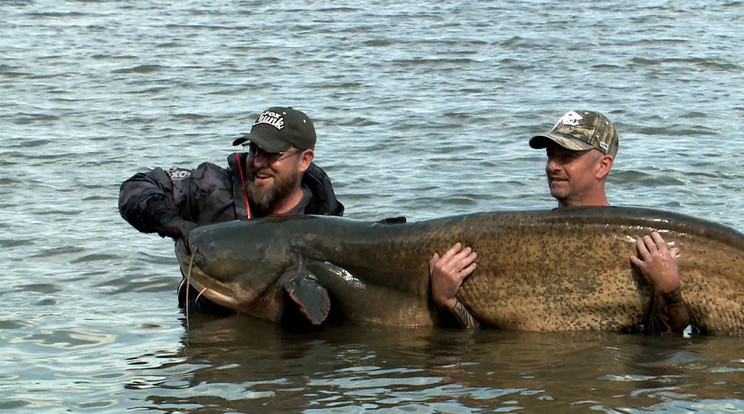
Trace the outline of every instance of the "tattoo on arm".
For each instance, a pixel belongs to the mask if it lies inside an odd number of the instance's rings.
[[[469,328],[476,328],[480,325],[478,322],[462,303],[456,299],[454,307],[450,311],[453,316],[462,327]]]
[[[673,292],[655,295],[653,301],[648,324],[651,332],[658,334],[674,334],[683,332],[690,323],[690,317],[679,288],[673,291]]]

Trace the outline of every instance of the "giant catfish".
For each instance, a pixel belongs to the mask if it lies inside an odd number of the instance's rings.
[[[330,314],[340,313],[348,322],[365,325],[419,326],[439,323],[429,292],[428,261],[434,252],[443,253],[458,240],[478,252],[478,267],[462,286],[457,296],[483,325],[507,329],[535,331],[596,330],[622,330],[642,323],[650,307],[652,287],[628,258],[636,253],[636,239],[657,230],[667,241],[680,249],[679,265],[683,292],[694,325],[708,332],[741,333],[744,329],[744,235],[730,227],[683,215],[648,209],[612,207],[546,210],[542,211],[477,213],[395,225],[335,217],[308,216],[223,223],[196,228],[189,236],[189,254],[180,243],[176,249],[183,274],[188,274],[190,283],[208,299],[239,312],[279,322],[286,306],[296,303],[310,321],[319,325]]]

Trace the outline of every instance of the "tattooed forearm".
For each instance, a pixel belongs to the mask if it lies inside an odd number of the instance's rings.
[[[456,300],[454,306],[450,311],[453,316],[462,327],[471,328],[476,328],[480,325],[478,322],[473,316],[459,300]]]
[[[673,333],[681,333],[690,323],[690,317],[679,288],[669,293],[655,295],[648,323],[650,329],[652,333],[668,334]]]
[[[688,311],[683,299],[679,288],[678,288],[672,292],[662,295],[665,305],[662,310],[666,314],[669,325],[671,331],[676,333],[681,332],[690,324],[690,319]]]

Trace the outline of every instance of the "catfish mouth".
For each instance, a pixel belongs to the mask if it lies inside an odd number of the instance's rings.
[[[192,266],[185,276],[185,283],[189,284],[199,292],[198,296],[202,296],[215,303],[222,306],[239,312],[245,306],[243,302],[234,295],[231,289],[225,287],[221,284],[208,276],[200,268]]]
[[[179,240],[176,244],[176,253],[185,281],[199,292],[198,296],[203,296],[214,303],[238,312],[244,313],[269,289],[270,285],[256,291],[246,291],[237,281],[240,277],[235,277],[227,282],[211,276],[203,270],[206,260],[204,256],[198,252],[197,247],[192,245],[192,253],[188,254],[183,246],[183,242]]]

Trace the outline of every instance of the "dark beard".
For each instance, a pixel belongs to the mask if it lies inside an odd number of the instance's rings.
[[[252,170],[248,169],[247,174],[247,178],[246,189],[249,200],[257,207],[263,211],[270,212],[272,207],[280,200],[290,195],[297,181],[297,176],[298,166],[295,164],[289,175],[285,177],[280,175],[275,177],[275,183],[271,187],[264,189],[255,185],[254,180],[254,174]]]

